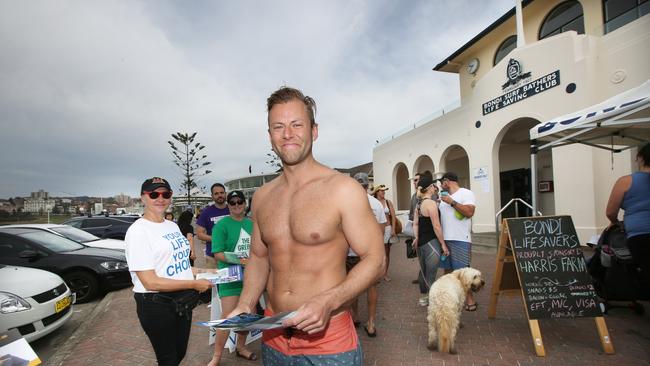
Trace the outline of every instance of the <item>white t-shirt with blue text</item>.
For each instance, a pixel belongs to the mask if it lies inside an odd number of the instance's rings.
[[[178,226],[173,221],[165,220],[161,224],[142,218],[133,223],[129,228],[125,236],[126,248],[126,257],[132,280],[134,286],[133,291],[139,293],[152,292],[156,291],[148,291],[140,281],[136,273],[138,271],[154,270],[158,277],[180,280],[193,280],[193,275],[189,260],[190,250],[189,241],[182,235]]]

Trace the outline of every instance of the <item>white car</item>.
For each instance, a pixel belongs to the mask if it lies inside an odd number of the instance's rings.
[[[113,239],[102,239],[92,234],[80,229],[68,225],[50,224],[20,224],[16,225],[7,225],[2,227],[12,227],[29,228],[46,230],[51,232],[81,243],[87,246],[94,247],[120,250],[124,252],[126,247],[124,241]]]
[[[0,265],[0,334],[16,327],[21,334],[29,343],[50,333],[63,325],[72,315],[72,309],[75,298],[61,277],[53,273],[37,269],[22,267]]]

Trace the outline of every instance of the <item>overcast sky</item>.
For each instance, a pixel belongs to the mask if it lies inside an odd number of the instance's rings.
[[[42,188],[53,196],[137,194],[142,180],[155,175],[168,178],[176,190],[181,179],[166,142],[174,132],[197,132],[215,171],[200,181],[205,185],[247,175],[250,163],[254,174],[272,171],[265,163],[270,147],[266,130],[265,102],[269,94],[282,85],[295,86],[314,98],[318,107],[319,137],[314,146],[315,157],[328,166],[346,168],[371,161],[375,142],[459,99],[457,75],[431,71],[433,67],[514,6],[515,0],[397,1],[393,0],[287,1],[24,1],[0,1],[0,198],[25,195]]]

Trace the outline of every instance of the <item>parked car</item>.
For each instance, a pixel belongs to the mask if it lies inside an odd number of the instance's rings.
[[[123,240],[109,239],[102,239],[88,232],[68,225],[50,224],[20,224],[18,225],[8,225],[3,227],[8,228],[31,228],[45,230],[61,235],[67,238],[81,243],[88,246],[101,248],[122,250],[120,251],[125,252],[125,243]]]
[[[82,217],[75,217],[65,221],[63,224],[78,228],[104,239],[109,238],[113,239],[124,240],[126,232],[132,223],[139,219],[139,216],[108,216],[100,215],[102,216]]]
[[[131,279],[124,253],[116,250],[90,247],[56,234],[44,230],[29,228],[22,228],[0,227],[0,263],[41,269],[56,273],[62,277],[68,286],[76,295],[78,303],[91,301],[99,292],[131,286]]]
[[[63,325],[71,317],[73,310],[74,296],[61,277],[51,272],[30,268],[0,265],[0,333],[16,328],[25,339],[30,342],[40,338],[52,332]]]

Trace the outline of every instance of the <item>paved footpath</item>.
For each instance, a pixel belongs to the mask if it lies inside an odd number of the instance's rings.
[[[487,305],[495,267],[495,254],[473,254],[473,265],[482,271],[486,280],[486,287],[476,297],[480,305],[477,312],[464,312],[457,342],[458,355],[444,355],[426,349],[427,333],[426,308],[416,305],[419,294],[417,286],[410,283],[417,275],[417,262],[405,258],[403,242],[393,246],[389,273],[392,281],[379,284],[377,338],[368,338],[362,326],[358,330],[364,353],[364,365],[575,365],[650,365],[650,303],[645,303],[647,314],[641,317],[626,309],[614,309],[605,317],[616,354],[607,356],[602,352],[594,320],[588,319],[539,320],[547,356],[542,358],[535,356],[524,308],[520,297],[503,297],[499,300],[496,319],[487,319]],[[137,320],[131,288],[107,294],[90,318],[51,359],[46,361],[46,365],[157,365],[152,349]],[[211,358],[212,348],[207,346],[208,332],[206,328],[193,326],[188,353],[181,365],[205,365]],[[236,358],[233,353],[222,358],[222,365],[247,365],[262,364],[259,360],[254,362]],[[204,304],[194,311],[194,321],[208,320],[209,311]],[[360,300],[361,321],[365,320],[365,294]],[[248,347],[259,354],[260,345],[258,340]]]

